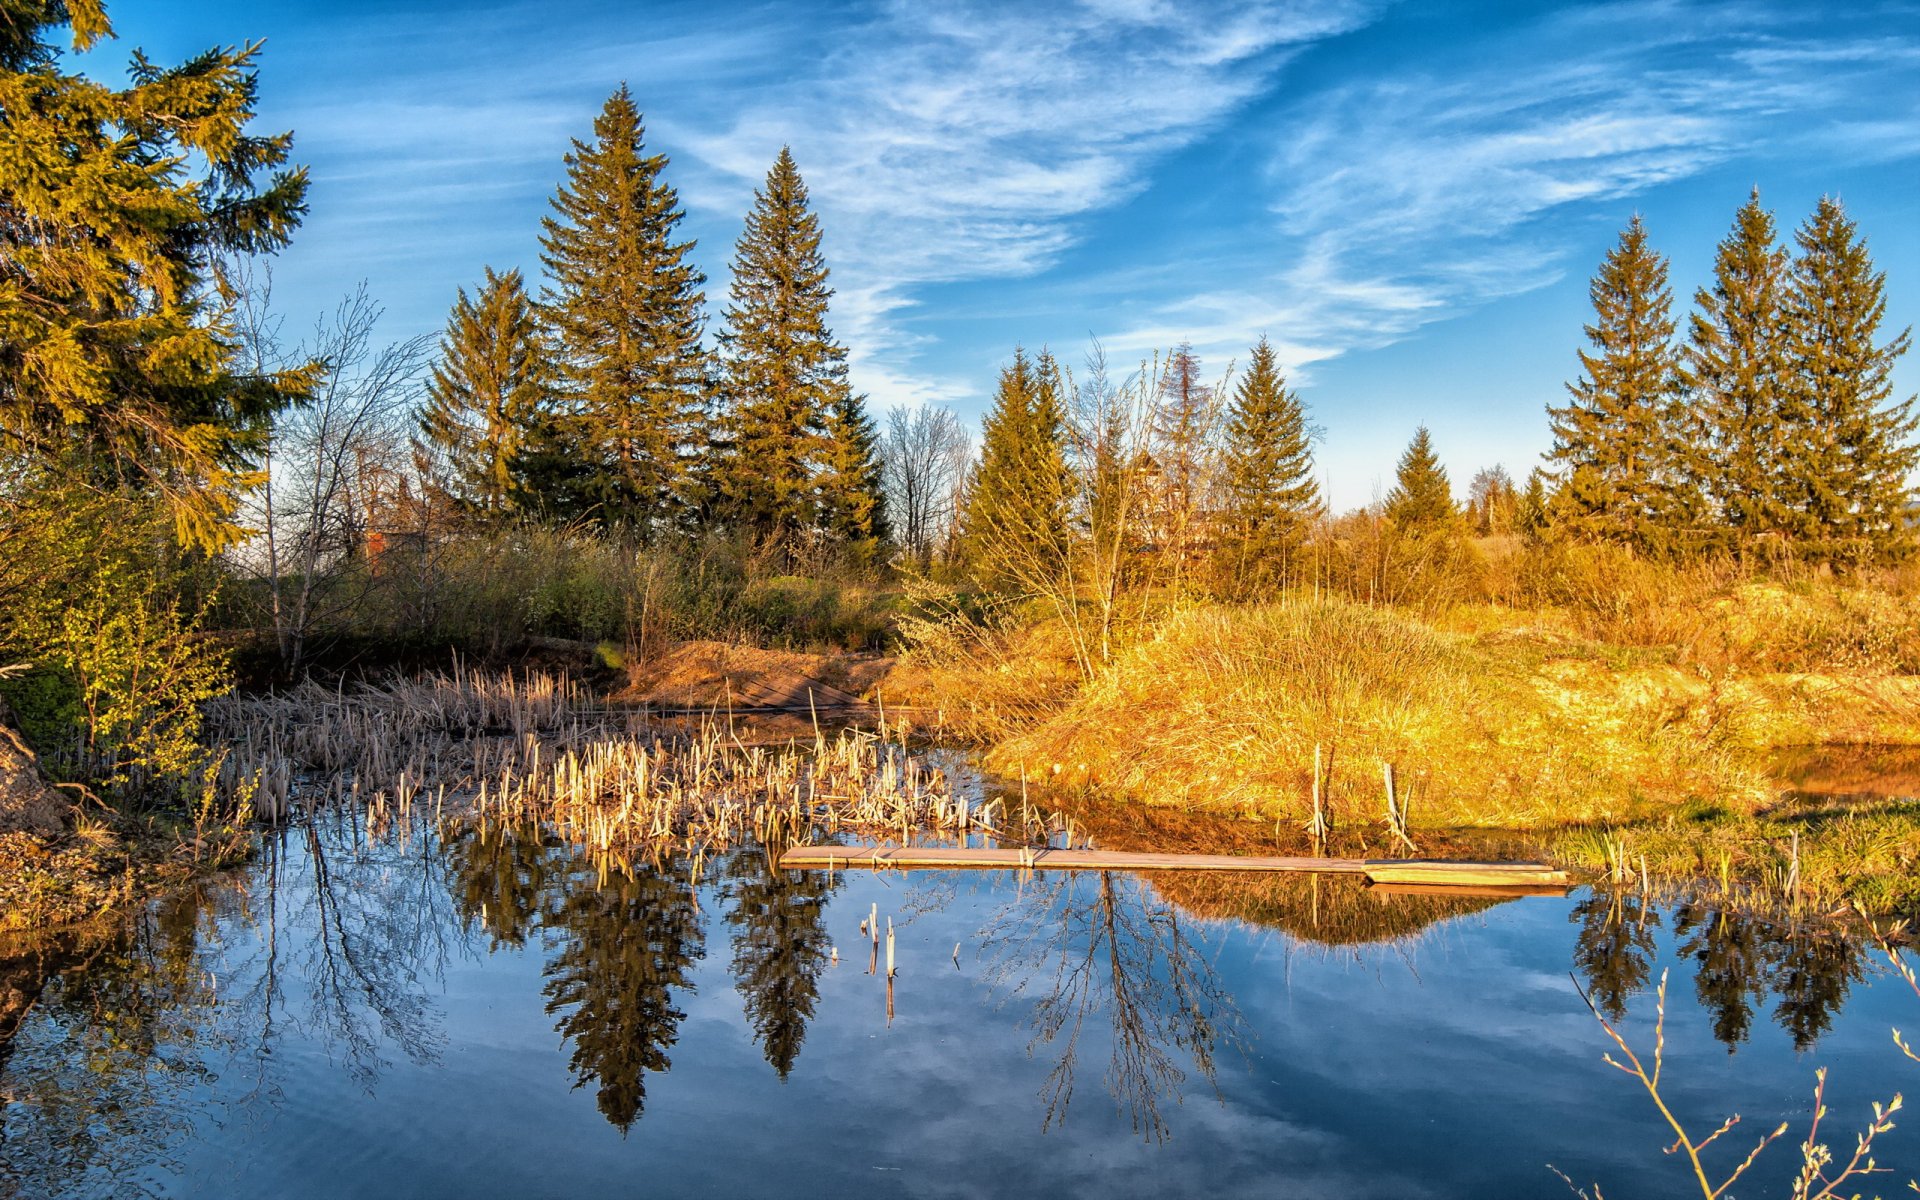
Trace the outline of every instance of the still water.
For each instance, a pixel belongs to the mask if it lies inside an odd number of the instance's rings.
[[[0,1193],[25,1196],[524,1197],[629,1196],[1570,1196],[1551,1166],[1614,1197],[1685,1195],[1690,1179],[1639,1085],[1601,1062],[1608,1044],[1575,983],[1641,1047],[1650,1043],[1654,982],[1671,971],[1666,1079],[1671,1104],[1703,1134],[1734,1110],[1745,1120],[1724,1142],[1728,1167],[1781,1119],[1796,1123],[1737,1194],[1786,1195],[1818,1065],[1830,1067],[1831,1131],[1847,1151],[1871,1101],[1920,1084],[1920,1068],[1894,1051],[1890,1027],[1920,1028],[1920,1000],[1869,950],[1699,908],[1589,893],[1508,901],[1381,897],[1330,879],[1213,876],[773,873],[757,849],[622,875],[534,837],[371,839],[351,814],[330,812],[271,836],[245,872],[163,900],[117,929],[41,945],[7,960],[0,992]],[[1920,1128],[1883,1137],[1877,1191],[1898,1195],[1920,1168]],[[878,973],[861,922],[873,911],[883,929]],[[892,920],[898,971],[888,995],[883,930]]]

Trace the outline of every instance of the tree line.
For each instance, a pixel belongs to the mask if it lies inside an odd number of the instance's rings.
[[[647,151],[641,115],[625,85],[605,102],[589,141],[575,140],[540,240],[547,281],[536,299],[519,271],[487,270],[475,294],[459,293],[427,389],[420,431],[444,457],[457,497],[470,512],[598,523],[647,541],[664,534],[717,527],[744,532],[763,545],[826,544],[871,564],[889,539],[877,430],[848,381],[845,351],[828,329],[829,273],[821,252],[821,226],[790,150],[783,148],[758,192],[735,251],[724,327],[712,352],[705,345],[704,278],[690,257],[696,245],[676,232],[684,214],[665,172],[667,156]]]
[[[1567,404],[1550,408],[1558,482],[1551,509],[1554,522],[1579,535],[1664,554],[1725,550],[1790,554],[1831,562],[1879,562],[1909,553],[1915,529],[1911,474],[1920,462],[1913,398],[1893,399],[1892,365],[1910,346],[1910,329],[1885,337],[1885,274],[1875,269],[1863,236],[1838,199],[1826,196],[1794,234],[1792,251],[1778,244],[1774,220],[1755,189],[1716,251],[1712,283],[1697,290],[1685,337],[1678,337],[1666,258],[1652,249],[1641,218],[1632,219],[1590,283],[1594,316]]]
[[[1784,249],[1755,190],[1717,251],[1712,282],[1698,290],[1685,338],[1678,337],[1666,263],[1635,216],[1590,283],[1594,315],[1566,405],[1547,406],[1554,440],[1547,462],[1519,488],[1500,466],[1476,473],[1461,505],[1424,424],[1414,432],[1383,500],[1354,514],[1330,517],[1314,478],[1313,429],[1263,337],[1236,383],[1206,384],[1190,346],[1146,365],[1116,390],[1097,356],[1081,383],[1049,353],[1016,352],[1001,376],[960,510],[952,557],[982,583],[1036,594],[1059,593],[1076,620],[1119,581],[1167,583],[1246,600],[1311,580],[1391,600],[1411,576],[1441,577],[1472,562],[1465,544],[1473,535],[1609,543],[1662,559],[1727,554],[1852,566],[1891,561],[1911,552],[1917,517],[1911,475],[1920,462],[1913,398],[1894,399],[1890,370],[1910,344],[1910,330],[1885,334],[1885,275],[1874,267],[1863,236],[1838,200],[1825,197]]]

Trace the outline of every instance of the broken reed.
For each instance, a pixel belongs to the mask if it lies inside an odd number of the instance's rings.
[[[349,689],[307,683],[277,694],[223,699],[210,710],[210,727],[230,748],[225,769],[230,787],[255,785],[254,810],[267,820],[282,820],[299,808],[335,803],[364,803],[372,825],[396,816],[546,824],[569,840],[594,850],[628,852],[677,844],[733,844],[750,838],[772,843],[821,829],[847,828],[908,839],[918,830],[992,833],[999,803],[974,808],[954,793],[944,773],[910,750],[904,732],[846,730],[780,746],[747,745],[723,721],[705,721],[692,734],[656,728],[643,710],[597,708],[584,688],[561,675],[456,672]]]

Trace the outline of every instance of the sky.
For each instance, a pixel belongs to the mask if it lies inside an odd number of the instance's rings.
[[[790,145],[822,219],[835,289],[831,323],[876,414],[898,404],[947,403],[976,424],[1015,345],[1046,348],[1077,367],[1097,342],[1116,371],[1186,341],[1218,378],[1267,335],[1322,433],[1318,469],[1337,509],[1379,498],[1414,427],[1425,423],[1460,492],[1477,469],[1499,463],[1521,479],[1551,443],[1545,411],[1576,373],[1590,274],[1632,214],[1643,215],[1683,309],[1710,274],[1714,247],[1755,185],[1787,234],[1825,193],[1844,200],[1888,276],[1888,326],[1920,322],[1920,3],[1606,3],[1128,0],[783,4],[310,0],[108,0],[118,39],[82,59],[89,73],[116,76],[134,47],[168,63],[208,47],[262,39],[259,129],[294,131],[296,160],[311,168],[310,216],[275,267],[274,303],[295,333],[363,281],[386,309],[385,337],[438,333],[457,292],[491,267],[539,273],[538,235],[571,143],[625,81],[685,206],[717,333],[733,246],[756,189],[783,144]],[[1901,397],[1920,389],[1920,356],[1909,355],[1894,376]]]

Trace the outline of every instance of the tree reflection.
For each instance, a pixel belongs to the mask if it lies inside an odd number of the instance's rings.
[[[495,825],[478,830],[449,846],[449,863],[456,906],[465,924],[478,924],[489,936],[491,950],[504,946],[521,947],[539,926],[544,906],[551,903],[558,860],[572,854],[547,845],[538,836],[517,836]]]
[[[197,936],[208,893],[195,888],[171,897],[155,910],[41,943],[34,951],[0,965],[6,1017],[0,1025],[0,1195],[136,1195],[146,1190],[145,1175],[172,1164],[172,1149],[191,1128],[191,1106],[180,1102],[192,1089],[215,1078],[208,1062],[233,1045],[234,1029],[213,1003],[212,979]]]
[[[1680,905],[1675,912],[1675,935],[1681,938],[1680,952],[1696,959],[1695,988],[1698,1000],[1712,1017],[1714,1036],[1732,1052],[1749,1036],[1753,1014],[1766,993],[1766,956],[1761,923],[1750,918],[1692,901]]]
[[[1809,1049],[1828,1030],[1847,997],[1852,983],[1863,976],[1861,949],[1841,937],[1802,935],[1777,942],[1771,956],[1771,982],[1778,1001],[1773,1015],[1793,1039],[1797,1051]]]
[[[1030,1051],[1045,1044],[1059,1055],[1041,1091],[1046,1107],[1043,1130],[1064,1119],[1072,1097],[1081,1038],[1090,1020],[1104,1015],[1110,1036],[1106,1086],[1137,1132],[1152,1141],[1165,1141],[1169,1132],[1160,1107],[1163,1097],[1178,1098],[1187,1077],[1181,1055],[1212,1085],[1216,1046],[1237,1043],[1240,1017],[1178,913],[1138,877],[1104,872],[1059,874],[1004,909],[984,934],[990,980],[1007,998],[1032,996]]]
[[[1655,932],[1661,924],[1660,915],[1644,897],[1623,891],[1595,891],[1575,904],[1569,918],[1580,926],[1574,954],[1576,970],[1585,977],[1592,1002],[1605,1017],[1617,1021],[1625,1016],[1629,999],[1648,985],[1655,951]]]
[[[370,1088],[394,1048],[416,1063],[435,1059],[441,1036],[427,986],[449,954],[449,903],[428,842],[367,843],[355,818],[330,817],[266,835],[245,883],[216,879],[170,893],[147,908],[86,934],[60,934],[7,971],[0,1031],[0,1093],[10,1098],[0,1113],[0,1194],[136,1195],[169,1168],[214,1096],[243,1102],[280,1093],[275,1046],[291,1030],[316,1042],[350,1077]],[[243,1067],[255,1073],[251,1090],[213,1091],[221,1075]]]
[[[1861,947],[1841,936],[1817,934],[1786,924],[1692,900],[1676,905],[1673,914],[1678,953],[1694,959],[1695,994],[1711,1018],[1714,1036],[1732,1052],[1749,1039],[1754,1015],[1770,994],[1775,1000],[1772,1016],[1800,1051],[1810,1048],[1827,1032],[1865,969]],[[1581,925],[1575,952],[1576,969],[1585,977],[1594,1005],[1611,1020],[1621,1019],[1629,999],[1649,983],[1659,914],[1642,897],[1624,892],[1595,892],[1575,905],[1572,918]]]
[[[547,940],[558,947],[545,968],[546,1012],[559,1018],[555,1029],[574,1044],[570,1061],[577,1087],[596,1082],[599,1111],[624,1133],[641,1114],[645,1104],[645,1073],[669,1070],[668,1049],[675,1043],[684,1013],[674,1005],[675,989],[692,990],[692,964],[704,955],[703,932],[687,863],[679,861],[653,869],[611,873],[604,881],[592,864],[576,858],[552,875],[558,900],[546,922]]]
[[[731,970],[757,1043],[782,1081],[789,1075],[796,1061],[819,997],[818,979],[828,964],[830,945],[824,918],[828,898],[838,885],[824,872],[779,871],[762,848],[743,848],[728,857],[727,923],[733,929]]]

